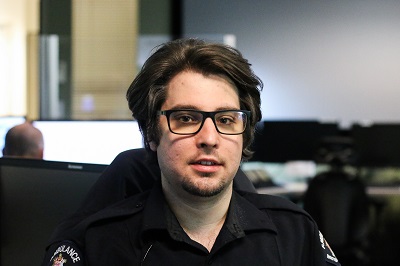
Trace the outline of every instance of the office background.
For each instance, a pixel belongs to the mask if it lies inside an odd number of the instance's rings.
[[[397,73],[400,69],[400,15],[400,3],[396,1],[268,1],[206,1],[185,0],[184,5],[183,33],[230,33],[236,36],[237,46],[253,65],[254,69],[265,83],[265,89],[262,95],[264,119],[304,119],[312,118],[337,120],[345,124],[362,120],[385,121],[399,121],[399,110],[396,99],[400,97],[400,77]]]
[[[400,36],[399,17],[400,5],[399,1],[376,1],[370,0],[336,1],[204,1],[185,0],[179,1],[144,1],[120,0],[117,5],[130,11],[121,14],[116,18],[99,20],[100,26],[109,30],[101,21],[114,22],[114,31],[120,33],[105,33],[94,38],[115,38],[110,48],[101,48],[104,42],[90,43],[99,50],[104,59],[95,61],[97,65],[104,63],[105,67],[96,70],[103,76],[110,71],[108,79],[103,84],[93,83],[98,77],[89,72],[87,80],[81,80],[73,73],[74,90],[84,91],[75,102],[92,100],[87,94],[88,89],[77,85],[92,82],[91,90],[103,90],[102,86],[113,87],[120,91],[119,98],[136,72],[135,63],[137,55],[136,46],[141,35],[165,35],[174,36],[214,34],[233,34],[236,39],[236,45],[252,63],[255,71],[265,83],[262,106],[265,119],[306,119],[313,118],[338,121],[345,126],[356,121],[399,121],[397,102],[400,92],[397,88],[400,83],[398,72],[400,68]],[[29,58],[32,54],[28,36],[43,33],[53,33],[55,22],[68,15],[64,8],[57,19],[49,18],[47,28],[42,17],[42,29],[40,29],[39,4],[52,1],[24,0],[2,0],[0,13],[1,51],[1,93],[0,115],[36,115],[39,99],[35,99],[39,81],[29,71]],[[123,65],[129,68],[129,74],[118,68],[118,75],[113,72],[115,65]],[[71,11],[73,20],[82,25],[86,23]],[[70,31],[84,31],[77,26],[70,20]],[[114,45],[119,40],[129,44],[130,48]],[[128,117],[128,113],[121,111],[113,117]],[[107,1],[96,1],[98,6],[107,6]],[[66,1],[72,3],[72,11],[80,1]],[[122,61],[120,53],[132,61]],[[109,13],[121,12],[115,6]],[[102,16],[101,7],[91,10],[92,15],[97,9]],[[90,56],[100,56],[93,52],[85,60],[91,60]],[[108,105],[120,105],[117,100]],[[130,32],[133,36],[130,40],[126,32]],[[85,10],[82,3],[78,10]]]
[[[125,98],[125,91],[140,66],[140,60],[149,53],[149,47],[160,41],[181,36],[204,36],[218,39],[227,36],[252,64],[255,71],[264,81],[265,86],[262,97],[263,120],[315,120],[339,123],[344,130],[354,123],[368,124],[372,122],[382,122],[400,123],[398,100],[400,96],[400,49],[400,2],[364,0],[341,1],[317,0],[309,1],[185,0],[97,0],[93,1],[67,0],[0,0],[0,116],[25,116],[31,119],[60,120],[131,120]],[[396,240],[400,235],[398,228],[399,199],[398,194],[388,196],[382,218],[386,224],[378,229],[384,237],[373,247],[381,247],[374,253],[382,265],[389,265],[393,261],[398,261],[398,244]],[[363,177],[371,181],[377,176],[389,183],[400,176],[398,168],[374,169],[363,172]],[[52,94],[45,94],[51,86],[56,86]],[[281,174],[281,168],[274,168],[271,173]],[[54,73],[47,76],[46,83],[42,74]],[[41,57],[48,52],[49,57]],[[292,177],[285,175],[286,180]]]

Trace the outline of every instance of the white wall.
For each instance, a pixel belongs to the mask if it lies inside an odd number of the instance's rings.
[[[264,119],[323,119],[338,120],[345,125],[357,121],[365,120],[380,121],[400,121],[400,1],[359,0],[345,1],[318,0],[310,1],[267,0],[259,1],[238,0],[224,1],[202,0],[184,0],[184,23],[183,30],[185,34],[203,34],[228,33],[235,34],[237,38],[237,47],[252,64],[256,74],[260,76],[265,84],[262,96],[262,106]]]
[[[28,32],[37,31],[38,27],[38,18],[39,0],[0,0],[0,116],[9,115],[26,115],[27,103],[26,97],[27,87],[27,38]]]

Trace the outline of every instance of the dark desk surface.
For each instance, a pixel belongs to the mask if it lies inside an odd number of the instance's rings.
[[[279,195],[301,196],[305,192],[307,188],[307,184],[289,184],[291,185],[284,186],[262,187],[257,189],[258,193],[262,194]],[[367,194],[371,196],[400,195],[400,186],[367,186]]]

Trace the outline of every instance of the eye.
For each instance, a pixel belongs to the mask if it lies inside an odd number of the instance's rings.
[[[202,120],[200,118],[199,120],[198,114],[187,112],[180,111],[173,113],[171,116],[174,121],[181,123],[197,123]]]
[[[186,115],[182,115],[178,117],[175,118],[177,119],[181,122],[186,123],[188,123],[195,120],[194,119],[192,116]]]
[[[236,118],[234,116],[224,115],[218,118],[218,123],[221,124],[228,125],[232,124],[236,122]]]

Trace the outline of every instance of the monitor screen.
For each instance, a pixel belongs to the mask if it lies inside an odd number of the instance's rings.
[[[78,207],[91,187],[100,175],[106,166],[102,165],[72,163],[22,159],[0,158],[0,208],[1,242],[0,264],[4,266],[21,265],[41,265],[48,239],[58,223],[65,217],[73,213]]]
[[[99,164],[110,164],[115,157],[121,152],[126,150],[143,147],[143,140],[136,121],[33,121],[34,126],[42,131],[44,138],[44,159],[54,161],[77,162]]]
[[[0,157],[4,156],[3,155],[2,150],[3,152],[5,137],[9,129],[16,125],[21,124],[25,122],[25,117],[17,116],[6,116],[4,117],[0,117]]]
[[[354,139],[355,149],[358,159],[357,161],[359,165],[366,166],[400,166],[400,124],[385,124],[374,124],[366,126],[358,125],[353,125],[351,132],[353,139]]]
[[[256,131],[253,149],[255,152],[252,161],[257,161],[278,163],[282,163],[290,161],[311,161],[315,159],[315,153],[321,138],[329,136],[334,136],[340,133],[337,123],[324,123],[316,121],[306,121],[263,121],[259,123]]]

